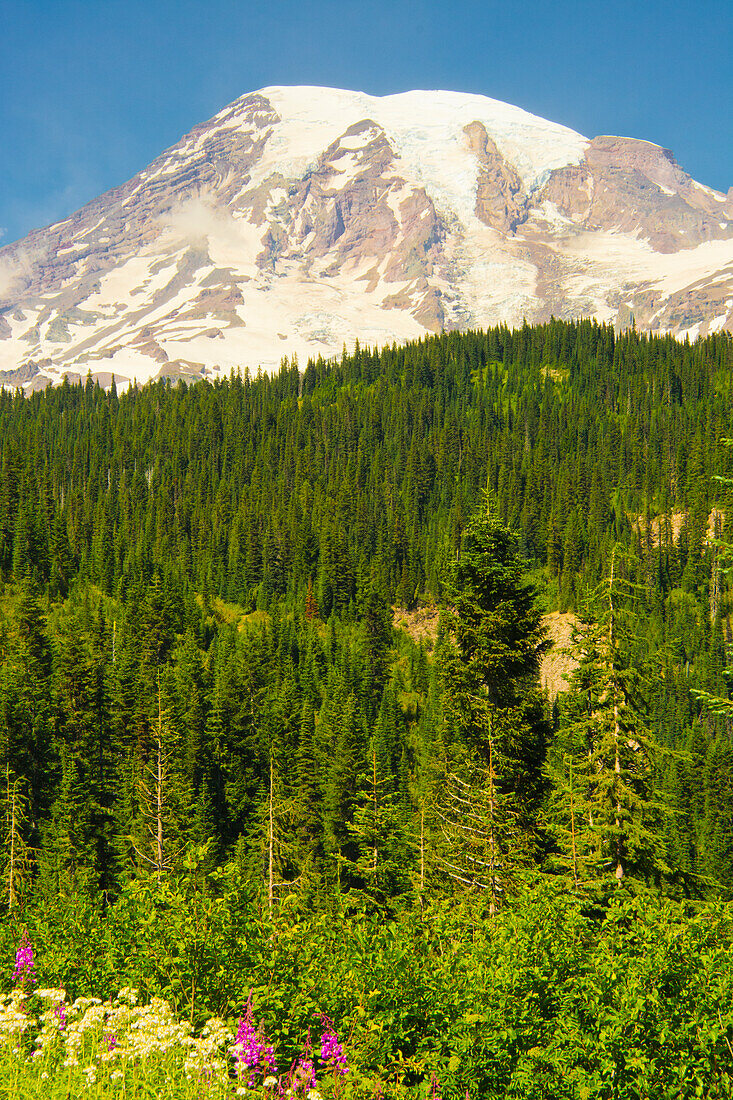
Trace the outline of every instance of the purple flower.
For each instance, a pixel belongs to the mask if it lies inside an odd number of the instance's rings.
[[[117,1037],[115,1033],[111,1031],[106,1031],[103,1036],[103,1041],[105,1045],[105,1050],[109,1053],[113,1051],[117,1045]]]
[[[54,1014],[55,1014],[59,1030],[65,1030],[66,1024],[66,1006],[63,1001],[59,1001],[54,1008]]]
[[[347,1076],[349,1069],[347,1061],[332,1022],[328,1017],[322,1015],[321,1018],[324,1029],[321,1040],[321,1048],[320,1055],[327,1068],[333,1071],[335,1075]]]
[[[24,929],[16,954],[15,967],[12,978],[13,983],[19,984],[23,988],[36,982],[33,948],[28,933]]]
[[[304,1096],[310,1088],[314,1088],[316,1084],[316,1077],[312,1053],[311,1038],[309,1029],[300,1057],[294,1062],[287,1079],[287,1083],[293,1095],[298,1096],[301,1092]]]
[[[268,1043],[261,1028],[254,1026],[250,994],[245,1010],[244,1016],[239,1019],[237,1035],[234,1044],[235,1056],[237,1060],[237,1072],[239,1077],[245,1077],[247,1087],[254,1087],[256,1075],[276,1075],[277,1071],[272,1044]]]

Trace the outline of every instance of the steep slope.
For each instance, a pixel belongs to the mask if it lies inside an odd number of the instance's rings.
[[[380,98],[325,88],[268,88],[242,97],[193,131],[127,183],[95,200],[71,217],[0,251],[0,381],[37,387],[66,373],[144,380],[159,374],[184,378],[241,367],[273,369],[284,355],[331,357],[358,339],[367,345],[417,337],[428,331],[591,315],[603,320],[689,335],[733,327],[733,193],[724,196],[691,180],[668,151],[641,140],[584,136],[486,97],[447,92],[413,92]]]

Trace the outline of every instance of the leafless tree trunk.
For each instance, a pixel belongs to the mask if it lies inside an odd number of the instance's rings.
[[[272,919],[274,892],[274,809],[273,804],[274,790],[274,767],[273,756],[271,752],[270,757],[269,813],[268,832],[268,912]]]
[[[569,760],[569,786],[570,804],[571,826],[572,851],[573,873],[574,883],[577,888],[578,883],[576,838],[573,791],[572,757]]]
[[[151,781],[147,784],[144,777],[140,778],[140,791],[144,817],[150,842],[151,856],[142,847],[134,846],[138,856],[153,869],[157,879],[161,881],[164,874],[172,868],[173,857],[166,834],[166,816],[168,795],[167,791],[169,776],[168,766],[172,753],[165,750],[165,725],[160,682],[158,675],[158,720],[156,732],[154,763],[146,765],[144,771]]]
[[[621,765],[620,754],[620,741],[621,735],[618,690],[616,671],[615,648],[615,612],[613,600],[613,591],[615,560],[615,546],[611,560],[611,568],[608,591],[609,607],[609,627],[608,631],[609,665],[611,676],[611,687],[613,694],[614,771],[616,776],[616,786],[617,794],[615,823],[617,832],[616,851],[616,859],[617,863],[615,876],[618,880],[622,879],[624,874],[622,844],[620,836],[621,820],[621,807],[618,793],[620,786]]]
[[[25,801],[20,790],[21,779],[13,776],[8,763],[6,765],[5,824],[3,838],[6,852],[5,875],[6,891],[9,911],[12,912],[18,901],[18,885],[23,875],[29,868],[31,852],[23,836],[23,827],[27,821]]]

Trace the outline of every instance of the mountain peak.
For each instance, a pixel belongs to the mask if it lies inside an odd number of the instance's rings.
[[[427,331],[590,315],[624,325],[633,314],[638,327],[691,335],[733,326],[733,200],[691,180],[669,151],[644,140],[610,136],[588,138],[508,104],[470,93],[417,90],[379,97],[331,88],[278,86],[247,93],[198,126],[131,180],[90,203],[75,215],[0,251],[0,381],[30,386],[89,371],[125,378],[192,377],[244,367],[274,369],[283,355],[338,355],[344,343],[378,344],[417,337]]]

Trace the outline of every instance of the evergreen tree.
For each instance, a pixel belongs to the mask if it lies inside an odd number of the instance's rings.
[[[55,674],[60,715],[58,733],[62,772],[61,787],[52,812],[53,845],[57,848],[54,863],[56,877],[63,887],[111,891],[116,881],[113,801],[117,776],[110,734],[109,704],[103,670],[104,659],[90,631],[85,628],[85,609],[77,609],[62,623],[56,646]]]
[[[2,766],[19,780],[28,803],[25,841],[32,847],[38,847],[41,824],[52,802],[55,777],[54,700],[52,677],[52,651],[36,591],[30,582],[20,587],[15,615],[15,635],[8,648],[5,661],[0,668],[0,750],[2,754]]]
[[[595,622],[586,620],[578,630],[574,648],[578,664],[570,680],[561,725],[550,752],[549,772],[554,784],[550,825],[564,852],[565,865],[572,868],[574,881],[621,880],[628,875],[657,883],[668,869],[664,842],[665,808],[654,777],[660,763],[660,750],[647,727],[643,690],[650,686],[632,660],[632,648],[637,642],[639,621],[633,610],[633,585],[621,575],[621,567],[614,548],[607,580],[598,594],[603,602]]]
[[[366,637],[366,673],[364,687],[368,707],[371,714],[375,712],[383,693],[389,670],[389,652],[392,636],[391,607],[373,579],[364,598],[363,613],[364,628]]]
[[[458,558],[449,570],[444,587],[444,625],[448,636],[442,656],[442,678],[445,716],[456,744],[445,764],[452,805],[446,804],[443,816],[449,835],[449,851],[468,851],[461,843],[461,829],[473,829],[484,855],[472,854],[463,873],[455,872],[457,880],[481,885],[489,891],[491,913],[505,887],[507,863],[519,853],[514,842],[518,828],[523,834],[532,829],[543,782],[541,770],[545,752],[545,729],[537,699],[539,659],[547,644],[533,589],[525,580],[525,567],[519,555],[516,537],[488,510],[469,523]],[[474,871],[481,864],[482,878]],[[457,811],[462,801],[465,814]]]
[[[503,769],[499,787],[505,791],[511,789],[528,810],[535,806],[543,785],[541,770],[545,750],[546,730],[538,704],[539,661],[548,644],[534,589],[525,579],[526,565],[519,556],[516,536],[490,512],[478,515],[467,528],[459,556],[449,570],[444,585],[444,629],[449,638],[442,657],[442,674],[446,716],[462,740],[487,764],[491,752],[495,767]]]
[[[347,822],[347,830],[356,846],[356,855],[351,859],[352,870],[362,893],[373,903],[383,908],[406,890],[409,884],[408,869],[410,858],[405,830],[401,822],[391,773],[386,767],[385,755],[379,752],[377,735],[372,738],[366,754],[366,766],[359,777],[358,790],[351,820]]]

